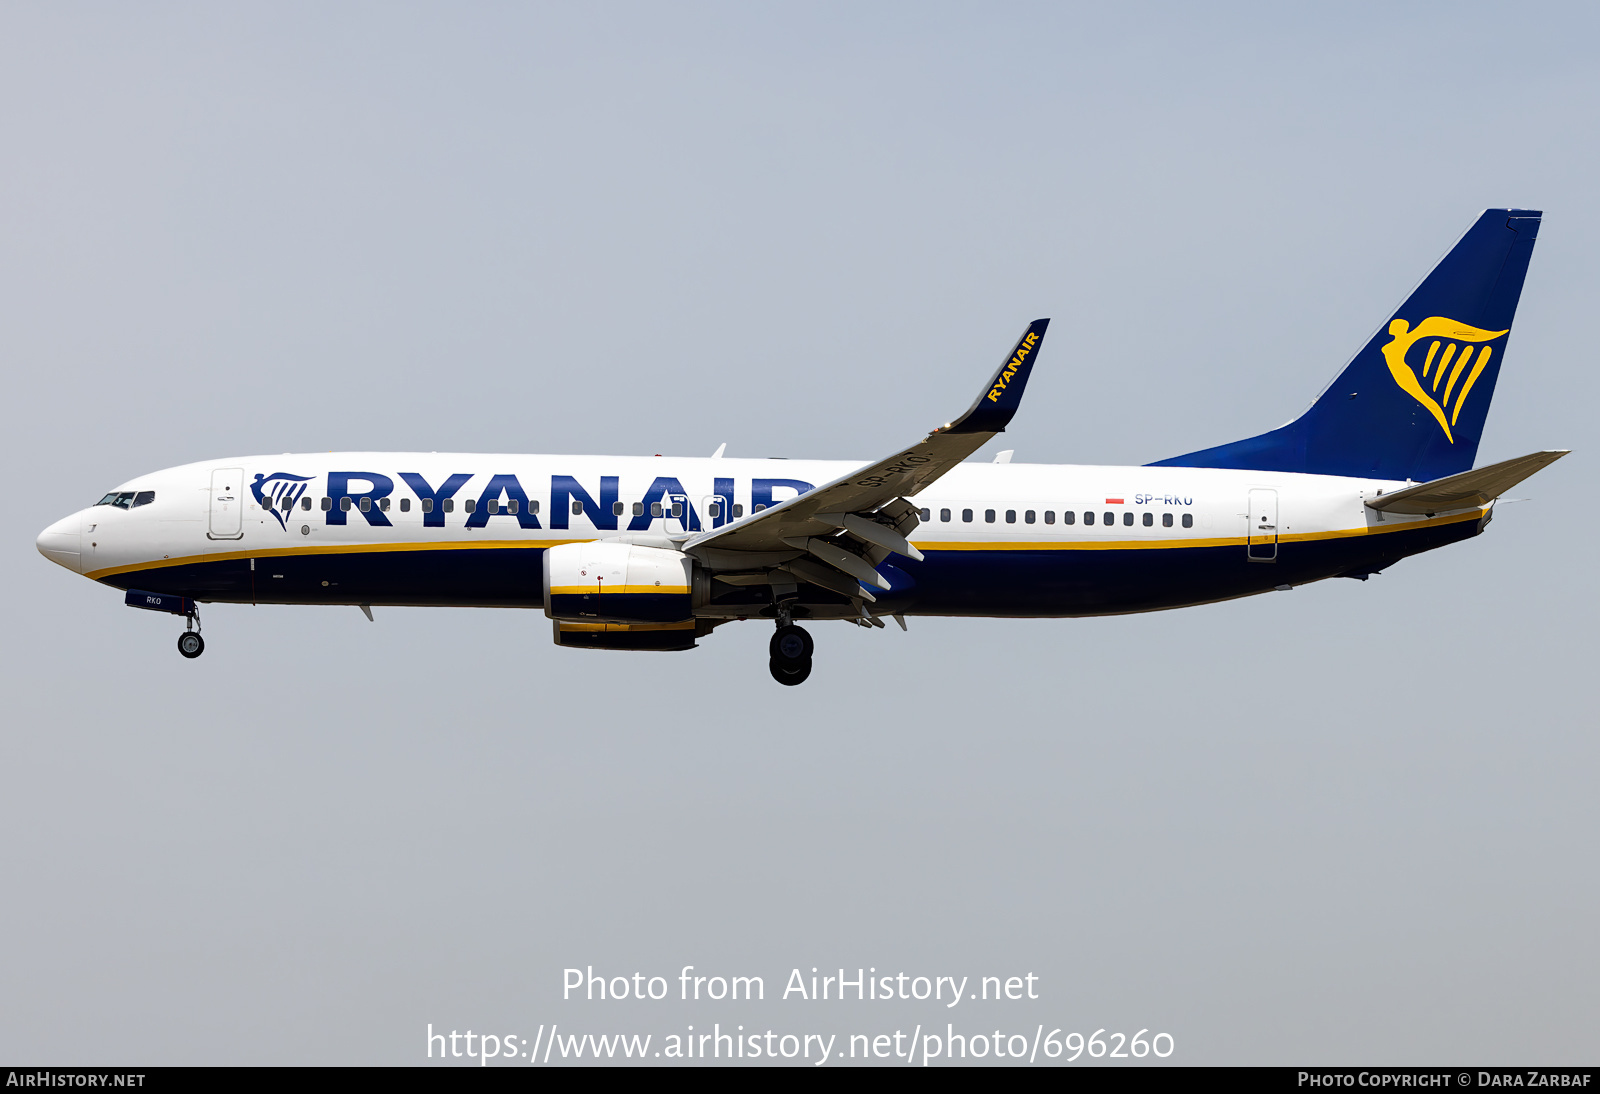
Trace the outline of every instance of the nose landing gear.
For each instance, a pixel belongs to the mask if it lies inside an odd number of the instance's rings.
[[[177,643],[180,654],[189,659],[197,658],[203,653],[205,644],[200,634],[200,622],[197,602],[187,597],[134,589],[127,591],[125,599],[126,606],[184,616],[186,624],[185,630],[179,637]]]
[[[791,623],[783,623],[778,628],[769,644],[769,671],[776,681],[787,686],[795,686],[805,681],[811,672],[814,643],[809,633],[802,628]]]

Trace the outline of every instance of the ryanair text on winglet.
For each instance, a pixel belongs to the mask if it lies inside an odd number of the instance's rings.
[[[1037,334],[1030,332],[1019,346],[1015,355],[998,377],[987,397],[991,401],[998,401],[998,397],[1003,393],[1010,380],[1018,371],[1027,355],[1032,351],[1039,339]]]

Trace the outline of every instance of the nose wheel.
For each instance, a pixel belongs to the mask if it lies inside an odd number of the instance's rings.
[[[769,644],[769,670],[775,681],[787,686],[794,686],[804,682],[811,672],[814,643],[809,633],[797,625],[786,624],[779,626]]]

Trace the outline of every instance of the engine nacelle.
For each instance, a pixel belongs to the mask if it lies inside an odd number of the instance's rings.
[[[694,560],[680,551],[615,542],[594,541],[559,545],[544,551],[544,586],[546,615],[555,620],[588,623],[675,623],[693,618]]]

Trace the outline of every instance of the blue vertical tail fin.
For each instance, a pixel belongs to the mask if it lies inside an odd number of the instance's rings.
[[[1427,481],[1471,469],[1497,381],[1542,213],[1528,210],[1493,209],[1485,211],[1300,419],[1265,434],[1157,462],[1154,466],[1229,468]]]

